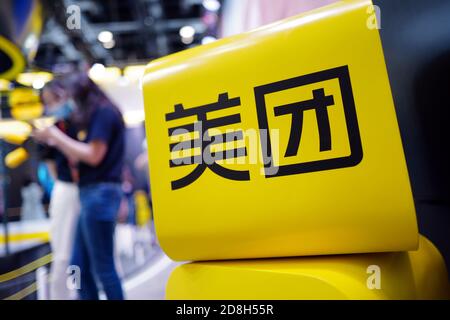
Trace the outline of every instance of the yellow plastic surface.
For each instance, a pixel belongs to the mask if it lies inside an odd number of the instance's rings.
[[[426,238],[421,237],[419,251],[330,256],[218,262],[196,262],[179,266],[171,274],[166,290],[167,299],[446,299],[450,298],[447,271],[443,260],[437,249]]]
[[[252,32],[224,39],[151,62],[147,67],[143,82],[154,216],[158,238],[164,251],[174,260],[203,260],[376,252],[412,250],[417,248],[418,234],[410,185],[378,30],[368,28],[368,7],[372,5],[370,0],[341,2],[258,29]],[[237,134],[237,142],[206,144],[194,148],[176,143],[196,139],[203,130],[196,127],[201,121],[209,136],[230,133]],[[224,154],[226,160],[206,161],[202,155],[221,155],[220,150],[236,150],[238,156]],[[194,126],[194,132],[179,135],[173,128],[186,125]],[[194,164],[179,165],[180,158],[193,156]],[[266,140],[262,129],[269,129],[271,145],[264,148]]]
[[[27,160],[29,156],[28,153],[24,148],[20,147],[12,151],[5,156],[5,165],[9,168],[13,169],[18,167],[19,166],[25,161]]]

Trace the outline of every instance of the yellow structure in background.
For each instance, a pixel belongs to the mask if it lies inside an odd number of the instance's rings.
[[[0,92],[4,91],[8,91],[10,90],[11,82],[7,80],[3,79],[0,78]]]
[[[136,224],[139,226],[143,226],[147,225],[150,221],[152,216],[151,213],[151,207],[150,209],[148,198],[145,192],[141,190],[137,190],[134,194],[134,197],[136,209]]]
[[[9,93],[9,102],[11,115],[15,119],[6,119],[0,120],[0,138],[9,143],[21,146],[29,137],[32,132],[32,127],[41,128],[52,125],[56,122],[54,117],[41,117],[44,111],[39,95],[34,90],[27,88],[16,88]],[[24,162],[28,159],[29,155],[25,148],[19,147],[6,155],[4,160],[6,166],[12,169],[19,167]]]
[[[2,120],[0,123],[0,139],[2,139],[9,143],[19,145],[26,141],[30,135],[32,131],[32,126],[26,122],[22,121],[12,120]]]
[[[418,243],[418,232],[412,195],[378,29],[369,28],[367,8],[373,5],[369,0],[352,0],[339,2],[247,33],[224,39],[151,62],[147,67],[143,80],[147,135],[156,231],[162,248],[173,260],[205,260],[319,255],[416,250]]]
[[[19,48],[8,39],[0,35],[0,51],[5,54],[11,62],[11,67],[6,70],[0,73],[0,79],[6,79],[11,80],[15,78],[17,74],[21,72],[25,68],[26,62],[24,57]]]
[[[30,72],[22,73],[18,75],[16,81],[21,84],[25,86],[33,87],[37,89],[41,89],[45,84],[53,79],[53,74],[48,72],[40,71],[36,71],[38,72]]]
[[[19,73],[26,67],[27,62],[31,62],[36,55],[39,43],[39,39],[43,25],[43,8],[40,0],[33,0],[30,6],[17,6],[18,11],[14,11],[14,5],[6,3],[2,3],[2,13],[0,17],[2,20],[2,35],[0,35],[0,52],[3,60],[4,58],[6,67],[0,69],[0,79],[14,80]]]
[[[38,93],[32,89],[26,88],[17,88],[10,92],[9,98],[9,102],[11,110],[11,114],[14,119],[19,120],[28,121],[39,117],[43,114],[44,110],[43,104],[40,102],[40,98]]]
[[[258,260],[227,261],[219,262],[198,262],[181,265],[174,270],[167,285],[166,294],[168,299],[271,299],[449,299],[448,278],[444,262],[438,250],[425,238],[421,236],[419,249],[415,251],[405,252],[364,254]]]
[[[22,147],[19,147],[6,155],[4,160],[6,166],[12,169],[16,168],[22,164],[22,163],[28,159],[29,155],[27,151]]]

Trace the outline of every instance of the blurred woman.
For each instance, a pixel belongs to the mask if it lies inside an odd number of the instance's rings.
[[[36,130],[34,134],[38,140],[43,141],[59,150],[71,161],[79,163],[79,187],[81,208],[72,257],[72,264],[80,268],[79,298],[89,300],[95,300],[99,298],[96,280],[99,281],[108,299],[120,300],[124,298],[122,287],[114,262],[113,237],[116,218],[122,197],[121,184],[121,175],[124,161],[125,143],[125,126],[120,112],[116,107],[86,74],[79,74],[71,83],[71,96],[75,103],[76,109],[71,118],[74,122],[78,130],[77,139],[73,139],[55,126],[41,130]]]
[[[52,250],[52,261],[50,273],[50,299],[57,300],[68,300],[73,298],[72,292],[66,286],[67,270],[71,257],[74,241],[74,237],[80,209],[78,188],[77,183],[78,176],[75,164],[69,162],[65,155],[55,148],[47,148],[43,153],[43,157],[55,182],[51,194],[49,212],[51,224],[50,229],[50,243]],[[45,111],[46,115],[55,117],[57,121],[55,125],[63,132],[70,137],[76,138],[76,131],[69,119],[74,107],[64,86],[61,80],[54,80],[46,84],[41,94],[41,98],[45,106]]]

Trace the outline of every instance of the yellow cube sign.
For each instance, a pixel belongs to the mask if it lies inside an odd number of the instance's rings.
[[[368,27],[370,0],[344,1],[249,32],[178,53],[152,62],[147,66],[143,82],[154,216],[158,238],[164,251],[175,260],[201,260],[272,257],[408,250],[417,248],[418,234],[412,195],[378,30]]]

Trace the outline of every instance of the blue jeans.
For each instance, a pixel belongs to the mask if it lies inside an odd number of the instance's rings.
[[[124,298],[121,282],[116,271],[114,260],[113,238],[116,218],[122,197],[122,192],[119,184],[111,183],[98,183],[80,188],[80,196],[81,210],[75,237],[74,247],[72,255],[72,265],[80,267],[80,288],[78,292],[80,300],[99,300],[97,281],[101,284],[106,295],[109,300],[123,300]]]

